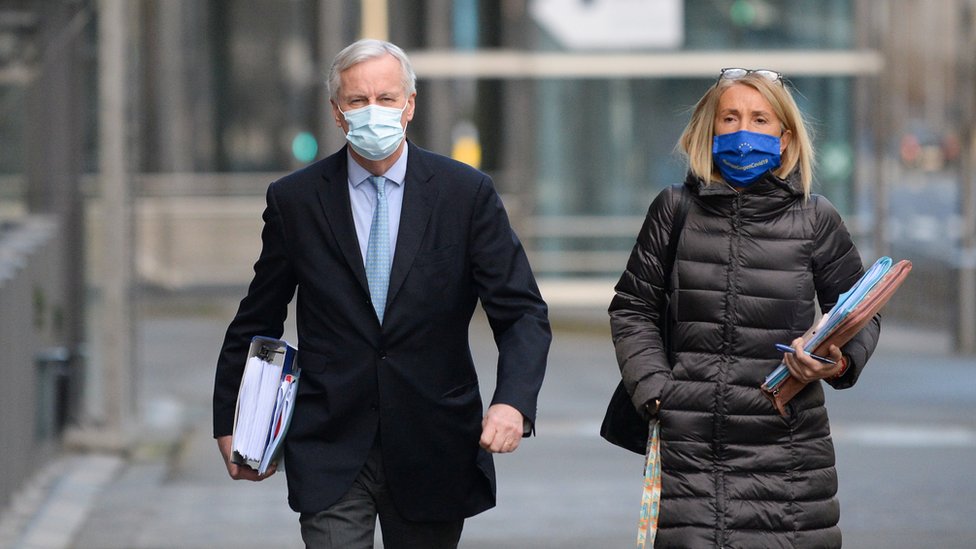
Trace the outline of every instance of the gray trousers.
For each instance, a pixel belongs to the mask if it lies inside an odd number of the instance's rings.
[[[347,493],[331,507],[318,513],[301,513],[300,520],[302,537],[307,549],[371,549],[373,545],[375,524],[379,517],[384,549],[456,549],[462,532],[463,520],[436,522],[415,522],[403,518],[394,505],[388,492],[380,452],[380,446],[377,440],[362,470]]]

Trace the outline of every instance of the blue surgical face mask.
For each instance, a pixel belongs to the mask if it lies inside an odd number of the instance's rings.
[[[364,107],[344,112],[340,111],[344,116],[349,128],[346,138],[352,148],[364,158],[375,161],[385,159],[395,152],[404,137],[404,128],[401,124],[402,114],[409,103],[408,101],[401,109],[372,105],[368,105]]]
[[[757,180],[764,174],[779,167],[781,159],[780,154],[781,146],[779,137],[766,134],[743,130],[737,132],[714,136],[713,141],[713,161],[725,180],[734,186],[743,187],[750,185]]]

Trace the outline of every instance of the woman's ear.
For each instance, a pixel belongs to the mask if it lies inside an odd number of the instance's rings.
[[[781,148],[780,153],[782,154],[790,143],[792,138],[792,134],[791,130],[785,130],[780,138],[781,144]]]

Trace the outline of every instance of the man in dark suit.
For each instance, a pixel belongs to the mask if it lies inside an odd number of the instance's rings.
[[[214,434],[231,478],[257,480],[267,477],[231,460],[231,437],[237,393],[250,339],[257,335],[281,337],[288,304],[297,293],[298,365],[302,368],[301,383],[284,451],[290,506],[299,513],[303,539],[308,547],[371,548],[377,515],[387,549],[457,547],[464,519],[495,505],[495,477],[491,454],[515,451],[523,436],[531,434],[551,336],[547,312],[523,250],[489,177],[466,165],[419,148],[403,137],[415,108],[415,77],[406,55],[395,44],[362,39],[337,54],[329,78],[333,115],[349,142],[341,151],[272,183],[268,189],[261,252],[249,290],[227,332],[217,366],[214,394]],[[485,413],[468,342],[469,322],[479,299],[488,318],[498,349],[497,380],[490,406]]]

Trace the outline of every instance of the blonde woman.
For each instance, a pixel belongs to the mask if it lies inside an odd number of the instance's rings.
[[[831,347],[829,357],[835,364],[817,361],[804,353],[799,338],[813,322],[817,303],[825,311],[864,273],[861,258],[837,211],[825,198],[811,193],[813,148],[801,114],[781,74],[766,70],[725,69],[697,104],[677,146],[689,161],[685,184],[665,189],[652,203],[610,307],[612,335],[624,384],[637,411],[660,422],[661,503],[655,548],[737,547],[793,547],[822,549],[841,546],[835,461],[821,380],[837,390],[853,386],[877,343],[881,323],[878,316],[843,348]],[[788,416],[782,417],[759,390],[765,376],[785,360],[793,376],[810,384],[788,404]],[[675,212],[683,199],[688,206],[668,284],[665,278],[668,244]],[[669,352],[665,351],[659,326],[671,322]],[[793,344],[796,356],[776,351],[776,343]]]

